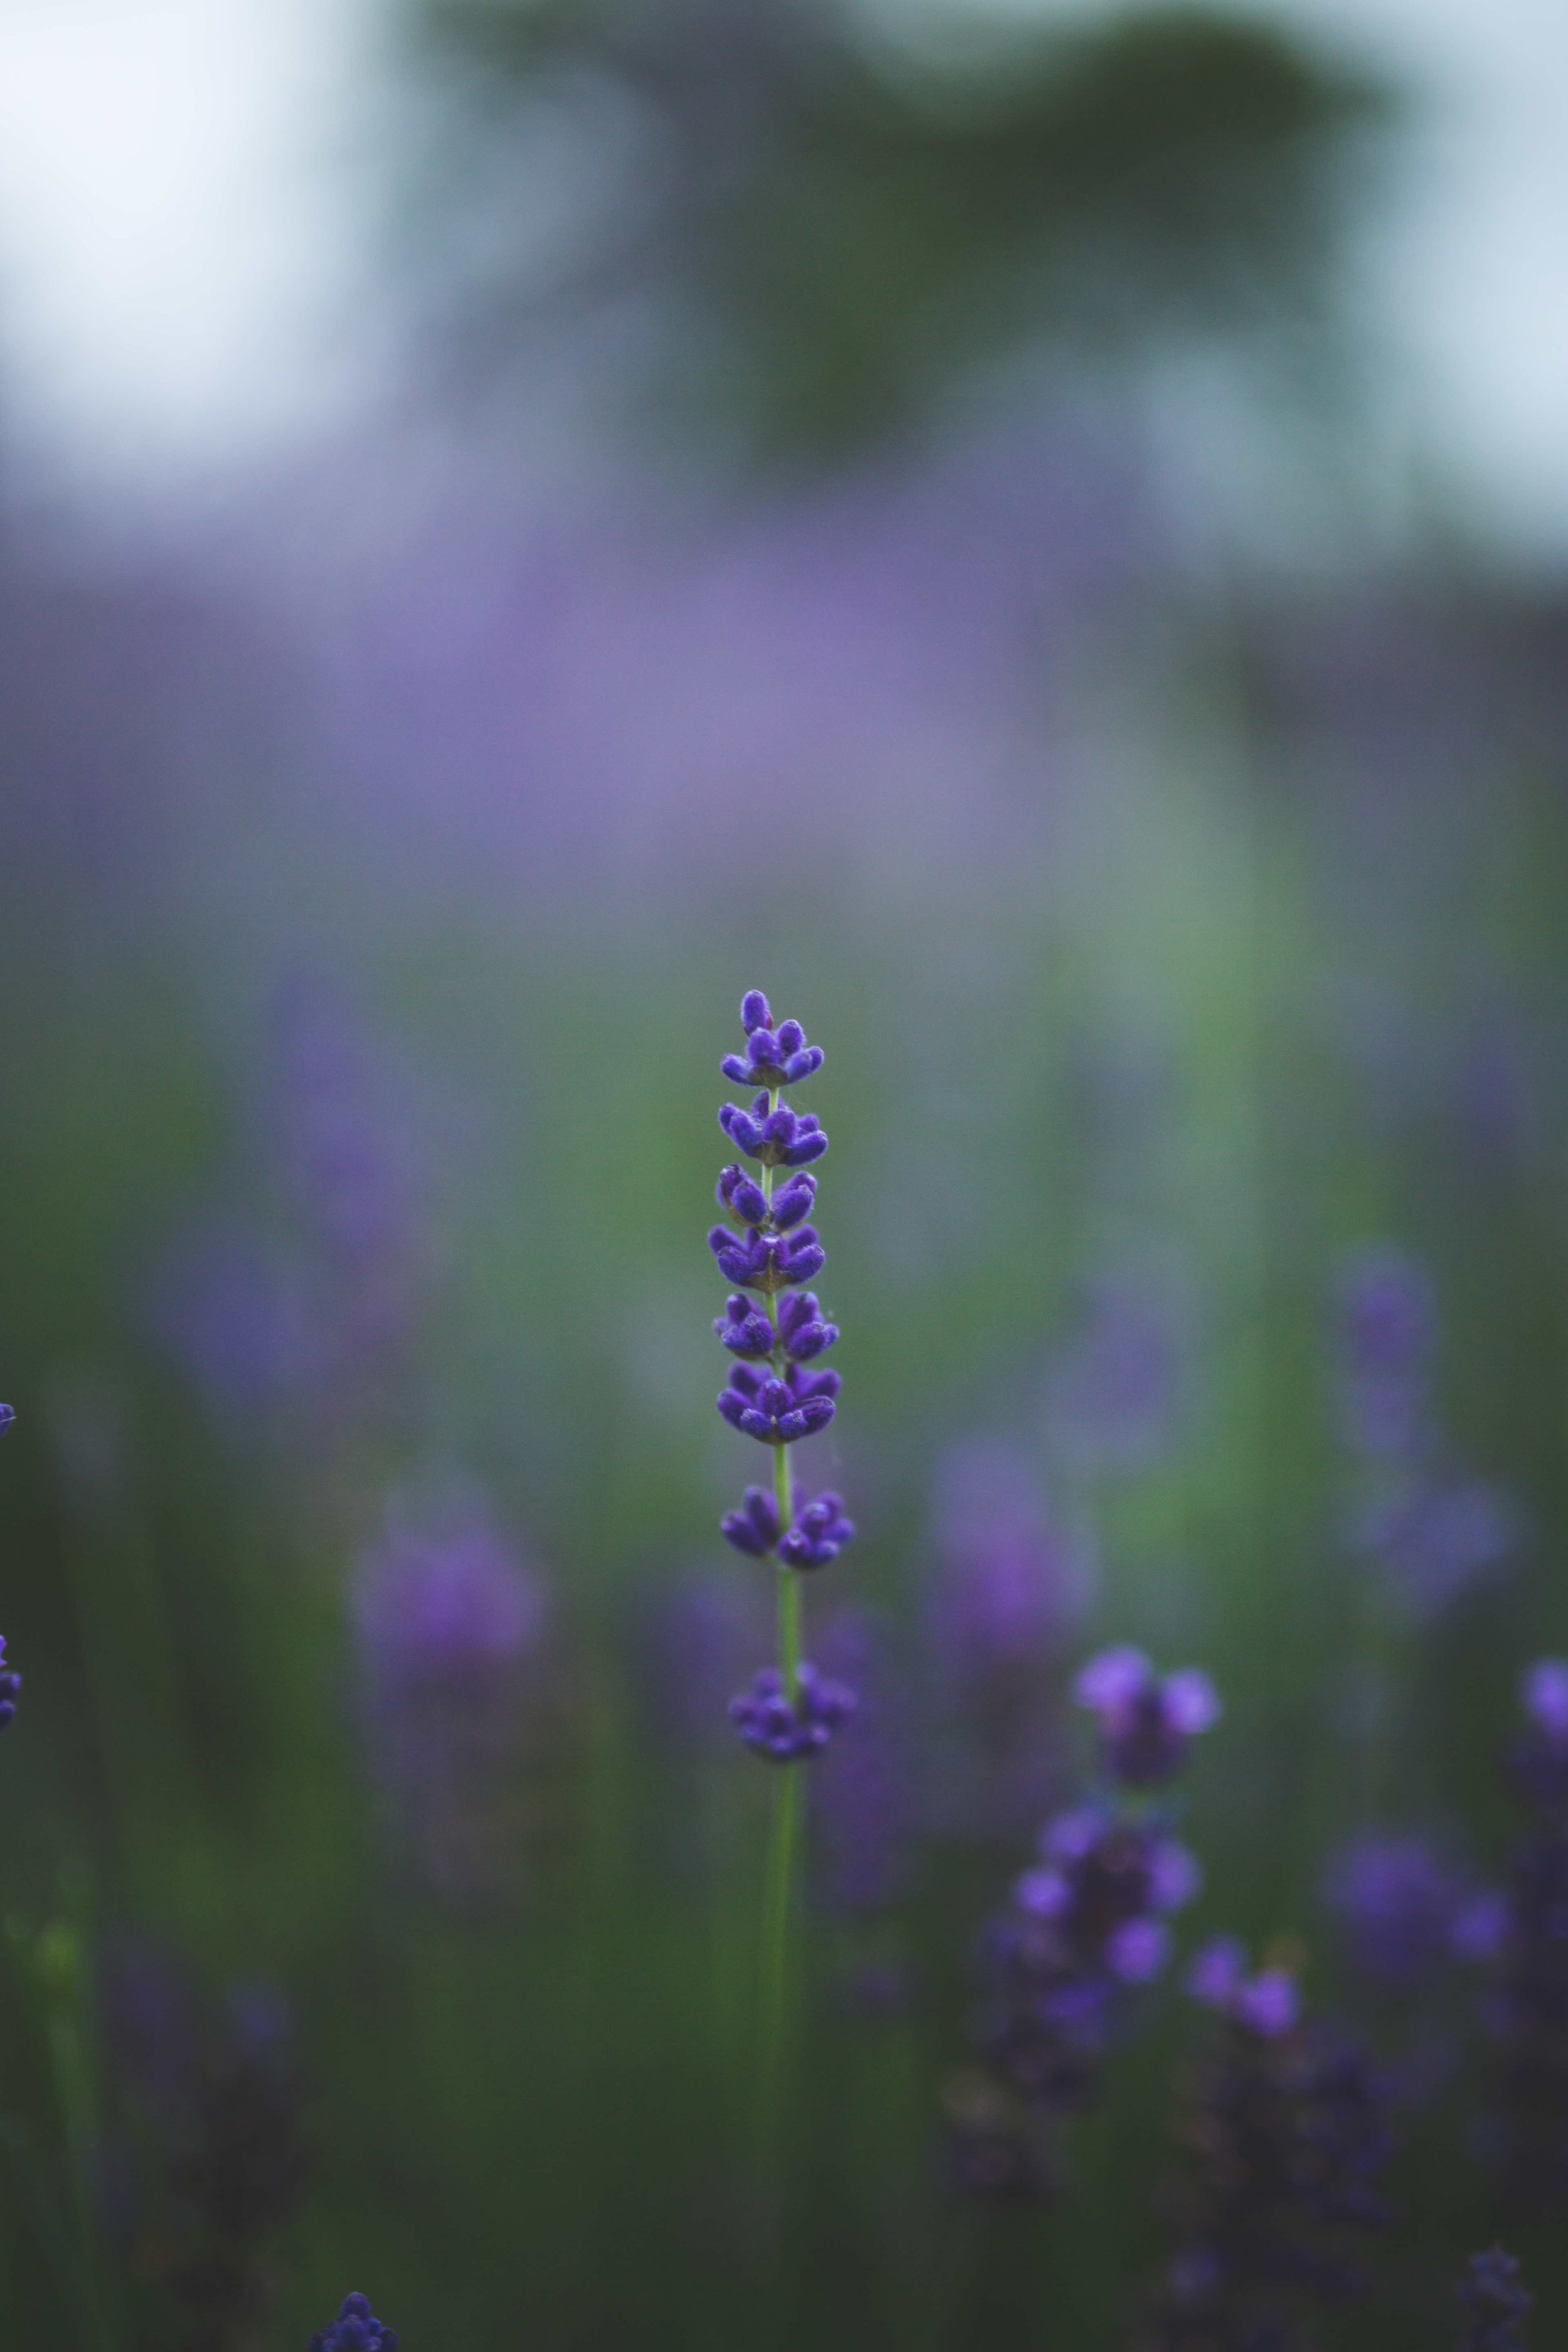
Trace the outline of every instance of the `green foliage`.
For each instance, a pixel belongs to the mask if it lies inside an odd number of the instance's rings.
[[[470,290],[469,329],[493,357],[561,331],[563,310],[652,294],[658,307],[658,367],[680,385],[690,420],[723,421],[763,458],[821,461],[916,424],[977,373],[1041,358],[1132,362],[1197,336],[1256,336],[1330,315],[1341,228],[1362,194],[1368,134],[1389,119],[1389,100],[1367,80],[1318,61],[1278,32],[1203,11],[1159,10],[1069,36],[1019,33],[1000,54],[942,70],[874,50],[840,16],[805,9],[610,5],[507,5],[507,0],[426,0],[410,19],[416,56],[447,68],[458,97],[446,201],[455,221],[481,222],[491,268]],[[508,238],[502,154],[527,154],[542,92],[577,116],[607,173],[598,207],[552,277],[531,279],[521,218]],[[616,92],[618,106],[586,103],[594,90]]]

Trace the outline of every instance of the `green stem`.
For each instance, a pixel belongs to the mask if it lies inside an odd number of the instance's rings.
[[[779,2141],[793,1982],[795,1887],[800,1843],[804,1790],[799,1763],[787,1763],[779,1768],[764,1897],[760,2136],[764,2162],[772,2161]]]

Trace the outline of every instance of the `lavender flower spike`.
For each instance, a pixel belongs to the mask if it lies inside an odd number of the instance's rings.
[[[334,2326],[313,2336],[308,2352],[397,2352],[398,2339],[395,2332],[374,2317],[367,2298],[362,2294],[352,2294],[344,2300]]]
[[[1458,2298],[1467,2322],[1460,2341],[1461,2352],[1524,2352],[1525,2323],[1535,2300],[1522,2284],[1518,2262],[1497,2245],[1470,2258]]]
[[[825,1058],[793,1019],[776,1024],[763,992],[752,989],[741,1003],[745,1054],[723,1058],[724,1075],[759,1089],[747,1110],[726,1103],[719,1123],[736,1150],[759,1166],[757,1177],[734,1161],[720,1172],[716,1197],[730,1222],[714,1226],[707,1239],[720,1271],[733,1286],[714,1334],[735,1360],[716,1407],[731,1426],[773,1452],[773,1492],[752,1486],[720,1525],[726,1541],[748,1557],[774,1560],[779,1577],[779,1656],[731,1706],[731,1714],[747,1745],[771,1760],[788,1764],[818,1753],[854,1705],[854,1693],[818,1675],[801,1658],[799,1574],[829,1565],[855,1532],[837,1493],[824,1493],[797,1511],[788,1449],[834,1420],[840,1382],[837,1371],[808,1369],[839,1337],[815,1294],[804,1288],[822,1272],[826,1254],[808,1217],[816,1202],[816,1179],[804,1171],[827,1150],[827,1139],[814,1116],[798,1114],[781,1101],[782,1089],[814,1075]],[[795,1171],[774,1188],[780,1168]]]

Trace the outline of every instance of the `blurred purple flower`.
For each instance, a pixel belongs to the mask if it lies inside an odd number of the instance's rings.
[[[1343,1266],[1336,1286],[1336,1349],[1342,1427],[1348,1445],[1361,1459],[1374,1465],[1410,1465],[1423,1455],[1429,1442],[1430,1394],[1437,1334],[1436,1297],[1429,1276],[1413,1259],[1391,1248],[1376,1247],[1359,1252]]]
[[[501,1891],[515,1858],[518,1822],[511,1784],[531,1712],[531,1682],[549,1611],[543,1585],[480,1518],[470,1517],[453,1523],[403,1521],[361,1559],[352,1596],[370,1757],[416,1867],[436,1890],[456,1901],[481,1901]]]
[[[1149,1468],[1163,1457],[1172,1444],[1181,1400],[1183,1349],[1175,1300],[1170,1288],[1127,1272],[1100,1276],[1084,1286],[1078,1331],[1059,1352],[1047,1377],[1044,1429],[1052,1463],[1079,1475],[1127,1473]]]
[[[172,1246],[153,1273],[151,1307],[154,1331],[219,1415],[238,1425],[301,1398],[317,1381],[321,1361],[308,1293],[300,1265],[271,1237],[235,1217],[206,1216]]]
[[[1373,1500],[1362,1509],[1353,1526],[1352,1542],[1390,1593],[1415,1618],[1429,1618],[1501,1571],[1518,1547],[1522,1530],[1519,1508],[1505,1489],[1482,1480],[1434,1473],[1393,1496]]]
[[[1461,1876],[1426,1838],[1367,1832],[1351,1840],[1331,1858],[1325,1878],[1324,1897],[1345,1934],[1351,1960],[1363,1975],[1391,1989],[1414,1989],[1460,1951],[1477,1931],[1473,1895]]]
[[[972,1440],[952,1448],[939,1464],[935,1506],[937,1556],[927,1591],[923,1631],[948,1750],[928,1785],[948,1828],[1014,1836],[1026,1830],[1059,1790],[1062,1737],[1059,1677],[1061,1657],[1092,1596],[1094,1567],[1088,1543],[1047,1513],[1026,1454],[1004,1440]]]
[[[822,1624],[813,1646],[822,1670],[857,1691],[858,1707],[819,1765],[812,1783],[812,1803],[823,1849],[822,1891],[830,1906],[846,1912],[867,1913],[884,1908],[902,1892],[909,1877],[918,1811],[914,1753],[900,1697],[905,1680],[889,1667],[885,1630],[868,1612],[848,1607],[838,1610]]]

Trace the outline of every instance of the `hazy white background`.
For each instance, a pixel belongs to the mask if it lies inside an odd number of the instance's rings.
[[[144,488],[226,475],[342,424],[377,395],[388,341],[376,299],[374,145],[377,47],[386,19],[373,0],[0,0],[0,336],[14,466]],[[1554,564],[1568,558],[1568,10],[1560,0],[1258,0],[1247,13],[1272,15],[1339,54],[1389,68],[1418,103],[1396,194],[1363,252],[1364,303],[1385,354],[1387,405],[1402,463],[1446,483],[1464,509],[1520,553]],[[1110,13],[1109,0],[966,0],[1075,18]],[[878,0],[881,12],[952,9],[965,0]]]

